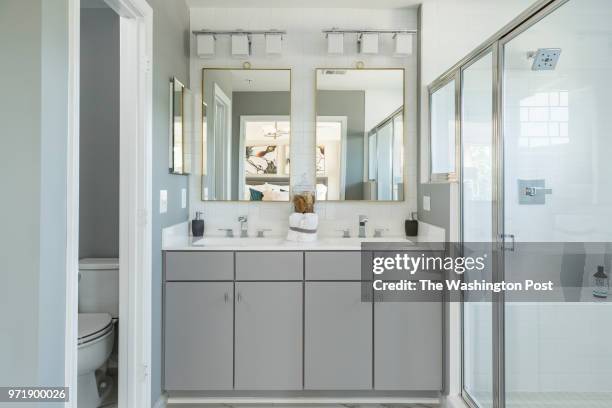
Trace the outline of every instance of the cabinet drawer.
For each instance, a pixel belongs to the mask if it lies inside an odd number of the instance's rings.
[[[361,280],[362,252],[356,251],[345,252],[305,252],[305,280]]]
[[[281,252],[236,252],[236,280],[282,280],[286,281],[303,279],[303,252],[294,252],[285,251]]]
[[[215,280],[233,280],[234,276],[233,267],[233,252],[195,252],[165,252],[165,277],[166,281],[192,281]]]

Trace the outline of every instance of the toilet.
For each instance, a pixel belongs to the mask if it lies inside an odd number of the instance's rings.
[[[96,374],[98,370],[104,368],[112,353],[115,340],[115,326],[118,320],[119,297],[119,266],[118,259],[110,258],[87,258],[79,261],[79,305],[78,328],[78,391],[77,399],[79,408],[97,408],[110,392],[113,386],[103,372]]]

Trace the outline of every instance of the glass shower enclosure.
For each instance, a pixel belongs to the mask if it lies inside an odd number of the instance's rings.
[[[461,236],[466,248],[477,242],[490,242],[501,250],[491,265],[488,278],[499,283],[521,274],[527,260],[513,251],[514,247],[534,243],[559,243],[561,261],[544,263],[540,266],[559,275],[564,288],[563,299],[557,302],[515,301],[502,293],[491,293],[477,300],[465,292],[462,304],[463,333],[462,370],[463,397],[470,406],[481,408],[577,407],[581,408],[612,407],[612,302],[592,297],[590,290],[565,291],[565,287],[585,288],[600,264],[609,276],[612,265],[612,4],[609,0],[551,0],[539,2],[430,86],[431,99],[448,83],[458,81],[456,100],[457,137],[460,147],[458,178],[461,184]],[[601,243],[598,256],[575,256],[590,243]]]

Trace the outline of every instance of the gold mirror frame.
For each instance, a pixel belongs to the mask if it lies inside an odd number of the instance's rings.
[[[289,93],[290,97],[289,108],[290,138],[289,144],[290,148],[290,155],[292,150],[293,131],[292,98],[292,68],[252,68],[244,67],[203,67],[201,70],[201,98],[202,108],[200,118],[201,133],[200,144],[200,179],[199,183],[200,187],[200,201],[205,202],[226,202],[253,203],[258,201],[240,200],[234,200],[204,199],[203,183],[204,171],[204,137],[205,131],[204,126],[206,126],[205,117],[206,111],[210,108],[206,105],[204,92],[205,86],[205,71],[211,71],[215,70],[220,71],[280,71],[289,73]],[[289,185],[290,195],[288,200],[284,201],[265,201],[266,204],[271,203],[288,204],[291,200],[291,185],[292,165],[289,172]]]
[[[406,122],[407,118],[406,99],[406,68],[402,67],[367,68],[363,67],[354,68],[336,67],[319,67],[314,70],[314,121],[315,144],[314,161],[315,180],[317,178],[316,171],[317,130],[318,114],[317,110],[318,76],[318,72],[322,70],[335,70],[358,71],[402,71],[402,97],[403,101],[402,108],[402,112],[404,120],[403,127],[403,143],[404,153],[407,150],[407,129]],[[325,202],[340,203],[344,202],[359,203],[403,203],[406,201],[407,182],[406,167],[405,163],[402,163],[402,176],[403,180],[402,187],[402,200],[396,200],[326,200],[320,202]],[[404,154],[404,158],[407,156]]]

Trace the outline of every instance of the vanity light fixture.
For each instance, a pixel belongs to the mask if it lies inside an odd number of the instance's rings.
[[[203,58],[213,57],[215,54],[215,36],[212,34],[200,34],[196,36],[196,53],[198,57]]]
[[[282,34],[276,34],[271,32],[265,34],[266,54],[271,55],[278,55],[282,53]]]
[[[258,35],[266,36],[266,52],[269,54],[280,54],[282,50],[282,36],[286,35],[286,31],[273,29],[269,30],[251,30],[247,31],[239,29],[234,30],[196,30],[192,32],[196,37],[197,45],[197,55],[203,58],[215,55],[215,41],[217,36],[231,36],[231,55],[235,57],[247,57],[251,55],[252,47],[252,37]]]
[[[412,54],[412,36],[419,32],[414,29],[340,29],[335,27],[331,29],[321,30],[326,35],[328,46],[328,54],[343,54],[343,39],[346,34],[356,34],[358,50],[360,54],[379,54],[380,37],[391,34],[395,41],[395,55],[408,55]]]
[[[394,37],[394,45],[395,55],[400,56],[407,56],[412,55],[413,51],[413,46],[412,35],[408,33],[395,33],[393,39]]]

